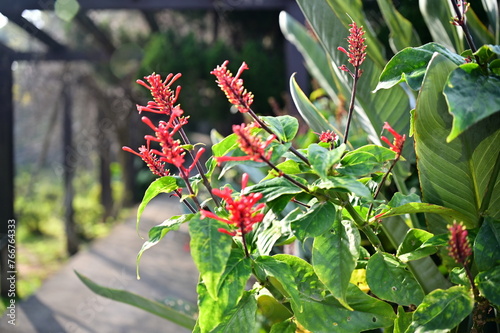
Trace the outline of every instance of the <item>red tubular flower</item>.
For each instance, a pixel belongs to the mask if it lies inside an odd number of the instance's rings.
[[[386,136],[381,136],[381,140],[382,140],[387,143],[390,147],[390,149],[397,153],[398,158],[401,154],[406,137],[406,135],[402,135],[402,136],[398,133],[386,122],[385,121],[383,128],[384,129],[388,130],[394,137],[394,141],[391,143],[388,138],[384,137]]]
[[[335,142],[337,139],[337,134],[330,130],[326,130],[328,131],[324,131],[320,134],[319,135],[319,139],[321,142],[330,143],[335,143]],[[318,134],[317,132],[316,134]]]
[[[362,26],[360,27],[357,26],[356,22],[354,22],[348,26],[352,27],[349,30],[350,34],[347,40],[349,45],[348,47],[348,51],[342,47],[338,47],[338,50],[344,53],[348,56],[348,60],[355,68],[359,68],[364,61],[366,57],[366,50],[367,46],[364,44],[366,39],[363,36],[365,33]],[[339,69],[348,72],[353,76],[354,74],[344,65],[340,66],[339,65]],[[361,71],[359,71],[358,77],[361,76]]]
[[[450,234],[448,245],[449,255],[458,263],[465,265],[469,256],[471,257],[472,251],[468,242],[467,238],[468,232],[460,222],[460,224],[455,221],[449,228]]]
[[[243,236],[253,229],[253,225],[262,221],[265,215],[260,211],[265,207],[265,203],[261,203],[254,207],[254,205],[263,197],[262,193],[251,193],[247,195],[241,194],[237,197],[233,199],[231,195],[233,191],[230,188],[226,187],[221,190],[216,189],[211,190],[213,194],[223,199],[226,203],[225,207],[229,213],[229,218],[227,219],[222,218],[211,212],[206,210],[201,210],[202,218],[211,218],[237,227],[239,229],[230,231],[222,228],[218,230],[231,236]],[[242,192],[246,187],[249,176],[245,173],[242,177]]]
[[[160,177],[167,176],[170,174],[169,170],[165,170],[165,163],[161,161],[156,154],[151,151],[150,146],[150,140],[147,140],[147,146],[142,145],[142,146],[138,148],[139,152],[137,152],[130,148],[126,146],[122,147],[123,150],[134,154],[140,157],[147,165],[153,174]]]
[[[237,107],[239,111],[243,113],[248,112],[253,101],[253,94],[245,89],[243,85],[243,81],[240,77],[243,71],[249,69],[245,62],[242,63],[235,77],[232,77],[232,73],[227,69],[228,59],[222,65],[218,66],[212,71],[210,73],[216,76],[218,85],[225,94],[231,104]]]
[[[136,82],[150,90],[154,100],[148,102],[147,106],[143,106],[137,105],[137,109],[140,113],[144,111],[169,115],[174,108],[174,104],[177,100],[181,89],[180,85],[177,87],[175,93],[170,89],[171,85],[182,75],[179,73],[175,75],[169,74],[162,82],[161,76],[154,73],[143,78],[147,81],[147,83],[141,80],[137,80]]]
[[[241,150],[247,155],[243,156],[224,156],[215,158],[220,166],[221,162],[232,161],[245,161],[250,160],[258,162],[263,162],[270,159],[272,151],[265,151],[271,142],[275,139],[274,135],[269,136],[269,137],[264,143],[259,136],[251,135],[251,130],[255,125],[246,126],[246,124],[242,124],[240,125],[233,125],[233,131],[238,137],[237,141]]]

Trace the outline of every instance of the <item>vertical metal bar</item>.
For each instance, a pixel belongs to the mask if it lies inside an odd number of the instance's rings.
[[[14,150],[13,127],[14,116],[12,86],[13,86],[12,61],[10,53],[2,51],[0,55],[0,291],[1,295],[7,297],[10,283],[7,279],[9,270],[7,266],[7,237],[9,220],[14,219]]]

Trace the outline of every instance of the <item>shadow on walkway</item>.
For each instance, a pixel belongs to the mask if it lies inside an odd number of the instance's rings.
[[[101,285],[118,289],[125,289],[150,299],[160,300],[175,297],[196,305],[196,286],[198,279],[198,274],[188,250],[189,237],[186,228],[171,232],[158,244],[144,253],[140,263],[141,280],[136,280],[136,256],[144,241],[137,234],[135,227],[135,212],[123,224],[117,225],[107,237],[96,241],[86,249],[73,256],[60,271],[45,281],[41,288],[32,296],[16,304],[16,326],[8,323],[9,318],[4,315],[0,320],[0,333],[67,333],[81,333],[96,332],[100,333],[159,332],[175,332],[184,333],[189,331],[161,318],[134,307],[104,298],[93,293],[78,279],[74,272],[76,270]],[[182,213],[178,201],[165,197],[157,197],[146,208],[141,219],[140,235],[145,238],[151,227],[174,215]]]

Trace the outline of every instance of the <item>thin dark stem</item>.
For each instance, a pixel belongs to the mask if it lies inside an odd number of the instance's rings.
[[[307,208],[311,208],[311,206],[304,203],[295,199],[296,198],[292,198],[292,200],[291,201],[302,206]]]
[[[376,199],[380,192],[383,185],[387,179],[389,174],[391,173],[394,167],[399,160],[400,156],[399,153],[396,158],[393,161],[390,167],[386,173],[384,175],[381,181],[377,187],[376,191],[374,195],[374,200]],[[368,222],[369,219],[373,209],[374,203],[372,202],[369,207],[369,209],[366,218]]]
[[[246,241],[244,228],[243,224],[240,224],[240,230],[242,239],[243,249],[244,247],[245,256],[248,258],[250,258],[250,256],[247,245]]]
[[[189,193],[192,197],[192,199],[196,206],[198,210],[201,210],[201,206],[198,200],[190,183],[189,179],[189,175],[186,174],[184,170],[180,169],[179,168],[180,173],[180,177],[184,180],[185,183]]]
[[[195,214],[197,212],[195,208],[186,200],[182,200],[183,204],[191,211],[191,213]],[[178,190],[175,190],[176,195],[180,198],[182,197],[182,193]]]
[[[248,112],[255,121],[268,133],[275,136],[277,141],[284,145],[284,142],[277,137],[277,135],[259,118],[252,109],[249,108]],[[290,146],[289,149],[291,152],[303,161],[308,165],[310,165],[310,163],[308,159],[294,148],[293,146]]]
[[[355,66],[353,78],[353,83],[352,87],[350,104],[348,112],[348,116],[344,136],[344,143],[347,143],[348,139],[348,136],[354,108],[355,103],[355,99],[357,87],[357,83],[359,78],[359,68]]]
[[[274,170],[277,172],[278,172],[279,176],[284,178],[286,179],[290,182],[303,190],[308,193],[310,192],[308,188],[304,185],[300,183],[282,171],[270,161],[265,157],[261,155],[260,158]]]
[[[451,0],[452,4],[452,5],[457,16],[457,21],[456,21],[462,28],[463,29],[466,40],[472,52],[474,53],[478,50],[477,49],[473,41],[473,39],[465,20],[465,5],[466,4],[462,3],[462,7],[464,8],[464,12],[461,11],[458,5],[457,0]]]

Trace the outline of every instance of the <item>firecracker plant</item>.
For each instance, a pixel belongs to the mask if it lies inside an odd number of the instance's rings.
[[[136,82],[150,90],[153,100],[145,106],[136,106],[139,113],[153,112],[165,117],[156,124],[144,115],[141,120],[152,129],[141,148],[122,148],[140,157],[158,179],[150,185],[139,208],[138,220],[148,202],[160,192],[177,195],[189,213],[170,218],[153,229],[138,256],[138,263],[145,250],[156,244],[170,231],[185,223],[189,226],[191,255],[199,271],[198,312],[193,316],[129,293],[126,298],[81,276],[87,285],[101,295],[134,304],[197,332],[340,332],[351,333],[372,330],[388,332],[483,332],[484,327],[496,328],[500,303],[500,127],[500,45],[474,46],[464,17],[469,3],[451,0],[456,15],[451,22],[462,28],[471,49],[459,55],[436,43],[400,50],[378,74],[371,95],[398,96],[400,82],[417,92],[415,105],[411,113],[411,131],[401,132],[398,128],[409,128],[408,124],[393,126],[384,119],[378,119],[377,138],[367,134],[366,144],[354,147],[348,129],[368,112],[366,89],[374,76],[374,57],[370,58],[370,34],[360,22],[350,21],[347,44],[333,46],[324,40],[326,27],[313,18],[319,9],[324,14],[330,9],[319,0],[298,2],[316,35],[329,50],[334,72],[340,75],[338,83],[350,88],[350,98],[343,136],[317,112],[291,77],[291,94],[300,113],[317,137],[316,142],[304,147],[294,147],[300,124],[295,116],[260,116],[252,109],[253,95],[244,85],[243,76],[249,66],[244,62],[233,77],[227,60],[212,71],[218,86],[237,110],[249,116],[250,122],[233,125],[233,134],[214,142],[208,157],[208,148],[189,142],[183,127],[189,120],[177,102],[181,88],[172,86],[181,75],[169,74],[164,80],[156,73]],[[400,164],[416,162],[420,184],[417,193],[409,193]],[[228,174],[227,170],[235,170],[241,175],[221,187],[211,188]],[[283,29],[301,36],[293,22],[282,16]]]

